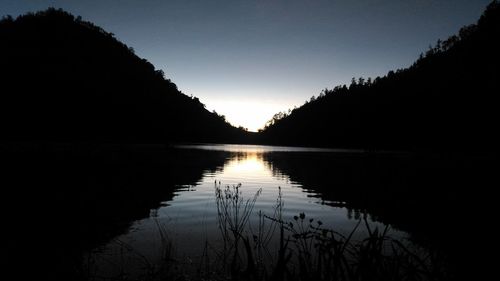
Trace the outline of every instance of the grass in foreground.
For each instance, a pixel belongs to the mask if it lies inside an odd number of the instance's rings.
[[[324,226],[322,222],[308,217],[302,212],[289,221],[282,218],[283,202],[280,188],[272,216],[257,211],[258,220],[256,224],[249,223],[261,189],[250,199],[245,199],[241,192],[241,185],[223,187],[219,184],[215,186],[215,196],[222,246],[215,249],[211,246],[216,241],[206,241],[195,272],[186,272],[173,256],[172,243],[168,238],[167,231],[162,225],[158,224],[163,250],[162,264],[153,264],[143,257],[142,274],[128,274],[125,266],[118,276],[104,278],[95,274],[87,274],[87,280],[285,280],[296,281],[317,280],[322,281],[403,280],[450,280],[452,277],[441,255],[420,247],[409,241],[390,238],[388,225],[383,229],[373,228],[366,218],[359,219],[351,233],[343,234]],[[366,236],[360,240],[354,238],[361,228],[365,228]]]

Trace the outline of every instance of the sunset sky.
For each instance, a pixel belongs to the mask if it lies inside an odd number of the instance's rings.
[[[463,26],[476,22],[489,0],[311,0],[271,0],[243,1],[233,0],[215,1],[115,0],[59,1],[37,0],[28,1],[16,0],[0,0],[0,14],[16,16],[25,12],[42,10],[48,7],[62,8],[115,34],[116,38],[135,49],[137,55],[146,59],[164,72],[186,94],[199,97],[209,110],[215,110],[226,117],[233,125],[246,127],[254,132],[276,113],[302,104],[313,95],[318,95],[322,89],[349,83],[352,77],[374,77],[384,75],[387,71],[408,66],[432,44],[457,32]]]

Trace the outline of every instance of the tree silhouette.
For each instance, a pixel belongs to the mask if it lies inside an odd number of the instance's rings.
[[[325,89],[317,99],[313,98],[284,118],[273,118],[262,133],[262,138],[265,143],[321,146],[396,149],[442,149],[451,150],[496,148],[499,139],[494,129],[499,121],[498,101],[500,69],[500,43],[500,5],[498,1],[493,1],[476,24],[464,27],[455,35],[445,40],[440,40],[423,55],[410,67],[388,72],[386,76],[373,79],[353,78],[350,85],[337,86],[332,90]]]
[[[23,15],[16,18],[6,16],[0,22],[0,60],[1,64],[0,75],[1,94],[0,101],[0,140],[60,141],[177,142],[241,142],[248,133],[232,126],[219,116],[208,111],[197,97],[191,98],[180,92],[175,84],[165,77],[164,71],[156,69],[150,62],[135,55],[133,49],[118,41],[112,33],[59,9],[50,8],[45,11]]]

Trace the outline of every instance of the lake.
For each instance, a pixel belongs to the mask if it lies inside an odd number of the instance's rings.
[[[379,178],[405,168],[400,166],[404,154],[387,152],[373,157],[361,150],[349,150],[248,145],[177,145],[174,149],[178,157],[188,156],[176,165],[176,173],[170,173],[170,177],[186,178],[177,182],[168,200],[162,201],[160,208],[152,209],[148,217],[134,221],[125,233],[114,238],[106,245],[97,248],[90,254],[91,270],[97,276],[115,277],[122,275],[141,276],[146,268],[165,262],[165,248],[169,251],[168,255],[186,270],[196,271],[207,254],[213,259],[223,246],[215,191],[238,187],[244,202],[257,196],[244,235],[251,237],[258,233],[259,222],[264,222],[268,228],[274,221],[262,217],[272,217],[276,211],[278,197],[281,205],[281,219],[286,222],[295,222],[302,212],[305,216],[305,222],[314,219],[313,224],[320,220],[322,226],[348,236],[364,216],[371,229],[383,230],[385,226],[364,210],[346,202],[355,196],[362,206],[370,192],[365,196],[359,186],[370,180],[372,189],[380,185]],[[390,226],[386,236],[403,241],[407,238],[407,234]],[[361,240],[367,237],[367,229],[363,224],[354,232],[353,239]],[[277,250],[279,245],[276,235],[266,247]],[[194,179],[185,177],[192,169],[201,173]],[[397,178],[402,174],[391,174]],[[375,173],[377,180],[371,178]]]
[[[422,265],[439,274],[437,280],[449,280],[447,273],[457,271],[476,274],[476,266],[484,263],[483,254],[491,238],[463,244],[463,231],[480,230],[491,224],[494,215],[491,188],[497,180],[498,158],[495,154],[370,151],[245,145],[216,145],[210,144],[173,146],[161,145],[70,143],[3,144],[0,148],[2,167],[2,187],[9,191],[2,207],[5,229],[5,251],[10,268],[23,280],[34,272],[42,279],[55,280],[155,280],[183,276],[193,279],[217,280],[226,278],[237,279],[252,266],[259,275],[255,280],[271,280],[276,272],[313,272],[322,265],[323,273],[335,274],[325,269],[340,258],[348,260],[339,267],[361,274],[378,274],[384,280],[404,280],[409,278],[387,276],[387,272],[405,273],[405,269],[427,274]],[[358,266],[360,260],[376,262],[377,273]],[[380,272],[379,260],[390,269],[395,263],[405,265],[400,270]],[[390,252],[395,241],[398,259],[392,259]],[[472,267],[470,259],[462,259],[465,252],[477,263]],[[231,225],[236,219],[244,224],[239,228]],[[427,256],[424,263],[415,259],[423,254]],[[239,198],[236,208],[230,205],[234,198]],[[338,280],[358,280],[346,278],[337,275]],[[311,264],[300,264],[307,259]]]

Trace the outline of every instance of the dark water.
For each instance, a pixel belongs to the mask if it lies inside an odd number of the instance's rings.
[[[260,189],[250,221],[252,228],[247,233],[251,238],[259,212],[271,216],[281,187],[284,220],[289,221],[302,212],[309,218],[322,221],[324,226],[347,234],[360,219],[366,218],[371,228],[389,226],[389,235],[404,242],[408,237],[427,248],[444,252],[454,266],[475,276],[488,261],[484,253],[492,239],[482,239],[464,243],[463,239],[476,230],[484,235],[484,230],[495,218],[492,190],[497,186],[498,158],[495,154],[450,154],[383,152],[379,153],[350,150],[228,145],[205,145],[172,147],[157,145],[29,144],[4,144],[0,145],[2,189],[6,190],[2,206],[2,217],[6,236],[2,254],[8,262],[7,268],[14,271],[19,280],[31,279],[34,273],[38,280],[75,280],[85,276],[115,277],[126,272],[132,277],[163,262],[166,247],[175,264],[189,270],[196,269],[200,257],[206,252],[214,253],[221,248],[215,201],[215,188],[241,184],[242,197],[251,198]],[[366,234],[366,229],[360,226],[355,237],[361,240]]]
[[[144,269],[152,264],[162,264],[164,256],[165,242],[171,243],[170,256],[187,269],[196,270],[205,252],[206,244],[214,252],[222,248],[215,194],[216,187],[236,186],[240,184],[243,198],[250,199],[260,191],[249,221],[250,227],[244,234],[250,236],[257,232],[259,213],[270,216],[274,213],[278,196],[281,190],[283,207],[283,221],[293,221],[294,216],[304,213],[307,219],[319,220],[327,227],[347,235],[354,229],[362,216],[359,211],[346,208],[341,195],[336,202],[335,196],[325,197],[321,192],[325,187],[313,182],[305,184],[294,179],[285,171],[280,169],[281,161],[290,164],[294,161],[299,174],[320,165],[324,165],[324,159],[360,158],[365,152],[353,150],[341,150],[310,148],[259,146],[253,145],[190,145],[176,147],[179,153],[197,154],[202,157],[223,157],[223,164],[213,169],[204,170],[200,179],[190,184],[179,184],[175,186],[172,198],[163,202],[161,207],[151,211],[150,216],[134,222],[125,234],[117,236],[106,245],[95,249],[91,255],[95,275],[118,276],[124,272],[131,275],[143,273]],[[331,179],[328,188],[333,192],[341,187],[335,176],[340,171],[335,171],[335,167],[331,167],[332,171],[325,176]],[[407,239],[407,234],[391,227],[386,235],[403,240]],[[373,229],[384,229],[384,224],[372,220],[368,214],[368,222]],[[363,239],[366,235],[366,228],[359,228],[354,235],[354,239]],[[279,244],[271,244],[270,248],[276,248]],[[189,169],[189,163],[186,163],[185,169]]]

